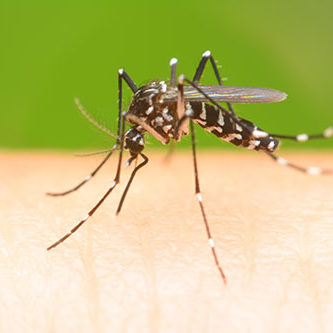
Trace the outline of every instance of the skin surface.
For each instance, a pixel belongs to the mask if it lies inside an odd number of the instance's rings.
[[[274,163],[262,154],[252,153],[235,154],[198,152],[200,179],[204,203],[218,254],[228,280],[227,286],[223,285],[212,258],[198,204],[194,195],[194,181],[191,153],[176,153],[168,164],[163,162],[165,155],[147,152],[149,164],[139,171],[119,216],[115,217],[115,211],[130,172],[130,168],[124,169],[121,183],[95,214],[77,233],[56,248],[47,253],[46,248],[72,228],[100,198],[112,183],[116,165],[116,156],[112,158],[99,174],[79,191],[65,197],[55,198],[44,196],[45,191],[64,191],[82,181],[103,157],[76,158],[68,155],[15,154],[1,153],[0,158],[0,193],[0,332],[273,332],[329,332],[333,326],[333,176],[308,176]],[[333,166],[332,154],[303,154],[282,155],[293,162],[329,168]]]

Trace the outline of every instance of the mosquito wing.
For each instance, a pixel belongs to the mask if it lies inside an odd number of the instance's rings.
[[[212,98],[217,102],[225,102],[238,104],[255,103],[262,103],[279,102],[285,100],[288,94],[274,89],[251,87],[223,86],[204,86],[199,86],[208,96]],[[184,97],[186,101],[194,101],[203,102],[207,101],[207,98],[194,88],[190,86],[184,86]],[[166,101],[177,101],[177,90],[172,90],[167,93],[164,99]]]

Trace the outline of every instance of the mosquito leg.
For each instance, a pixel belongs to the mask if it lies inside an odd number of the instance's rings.
[[[169,64],[171,68],[170,81],[170,86],[175,87],[176,85],[177,67],[178,59],[176,58],[172,58]],[[170,159],[174,152],[175,148],[175,142],[176,141],[172,140],[170,147],[166,156],[165,157],[164,161],[165,163],[169,162]]]
[[[63,196],[73,192],[79,189],[80,188],[91,179],[95,176],[97,172],[98,172],[111,156],[112,154],[118,147],[119,146],[115,145],[112,150],[113,151],[110,151],[104,159],[92,173],[83,180],[83,181],[73,188],[64,192],[56,193],[50,192],[46,193],[47,195],[52,196]]]
[[[96,122],[87,112],[80,103],[78,99],[75,99],[75,101],[82,113],[93,123],[98,127],[109,134],[113,135],[113,136],[117,137],[117,143],[110,151],[110,152],[104,159],[96,169],[79,184],[73,188],[67,191],[58,193],[46,193],[47,195],[54,196],[63,196],[73,192],[77,190],[91,179],[100,169],[106,162],[112,154],[118,147],[120,136],[122,114],[122,79],[124,79],[131,89],[135,92],[137,91],[137,87],[124,70],[120,69],[118,72],[118,80],[119,98],[118,121],[118,127],[117,136],[116,136],[111,132],[103,126]]]
[[[129,180],[123,193],[117,209],[116,214],[117,215],[119,214],[123,204],[128,191],[131,184],[137,171],[148,163],[149,160],[147,156],[146,156],[142,153],[139,154],[143,157],[144,161],[137,165],[132,172]]]
[[[134,93],[138,90],[137,86],[135,84],[129,76],[125,71],[124,69],[119,69],[118,72],[119,77],[123,79],[124,79],[127,84],[131,89],[133,92]]]
[[[194,77],[193,80],[194,83],[199,84],[199,82],[201,78],[207,62],[209,58],[213,68],[215,75],[219,85],[222,86],[223,84],[221,77],[218,70],[217,66],[211,53],[208,49],[207,51],[202,54],[202,58],[198,66]],[[232,106],[231,103],[226,103],[230,112],[234,114],[234,111]]]
[[[286,166],[287,166],[301,172],[312,175],[325,175],[332,174],[333,170],[331,169],[323,169],[316,167],[305,167],[294,164],[281,157],[275,155],[269,152],[264,152],[275,161],[280,164]]]
[[[177,91],[177,113],[179,121],[178,122],[176,129],[175,136],[175,141],[179,141],[182,135],[183,134],[188,133],[188,120],[189,116],[185,113],[184,88],[183,90],[184,84],[184,75],[181,75],[178,80]]]
[[[120,169],[121,161],[123,146],[123,141],[122,139],[121,150],[119,156],[118,167],[116,176],[112,184],[108,190],[94,207],[89,211],[87,215],[66,234],[57,241],[47,248],[47,250],[52,250],[50,249],[54,248],[64,241],[68,238],[82,226],[94,213],[109,195],[113,190],[119,182],[120,174]]]
[[[119,154],[117,170],[116,175],[112,184],[108,190],[98,202],[79,223],[78,223],[66,234],[57,241],[47,248],[48,251],[54,248],[71,236],[74,233],[90,218],[118,184],[119,184],[121,171],[122,159],[123,152],[124,148],[124,144],[125,128],[126,120],[124,116],[122,116],[122,78],[124,74],[124,71],[119,71],[118,90],[119,97],[118,104],[119,107],[118,112],[119,119],[118,124],[118,135],[117,144],[120,143],[120,150]]]
[[[270,136],[276,137],[278,138],[291,140],[301,142],[303,142],[314,139],[324,139],[329,138],[333,136],[333,126],[326,128],[322,133],[318,134],[310,135],[304,133],[293,136],[277,134],[270,134]]]
[[[205,226],[208,239],[214,259],[216,265],[221,275],[222,280],[226,285],[226,278],[217,256],[213,240],[209,226],[202,201],[202,197],[200,189],[199,178],[198,173],[196,153],[195,140],[195,134],[194,129],[193,122],[190,118],[190,126],[192,146],[193,160],[194,165],[195,185],[195,191],[200,207]],[[183,75],[179,77],[178,88],[177,112],[179,116],[179,120],[176,129],[176,138],[181,136],[182,129],[185,123],[191,116],[191,115],[184,113],[184,97],[183,88],[184,80],[186,80]],[[183,114],[183,116],[179,115]]]
[[[129,76],[124,70],[125,69],[119,69],[118,72],[118,120],[118,138],[120,137],[120,133],[122,126],[121,124],[122,118],[124,123],[126,121],[124,120],[122,114],[122,79],[124,79],[127,84],[131,89],[134,93],[136,93],[138,89],[134,82],[133,82]]]
[[[193,122],[194,121],[190,120],[190,126],[192,146],[193,160],[194,165],[195,187],[195,192],[198,202],[200,206],[201,212],[203,218],[208,239],[209,244],[214,258],[215,263],[220,273],[223,283],[226,284],[226,278],[222,268],[219,262],[214,243],[206,215],[203,204],[199,181],[197,162],[196,154],[195,139],[195,134],[194,129]]]
[[[177,68],[178,59],[174,58],[172,58],[169,63],[171,67],[170,84],[170,86],[174,87],[176,86],[176,82]]]
[[[54,248],[64,241],[80,228],[94,213],[103,202],[117,185],[117,183],[118,182],[114,181],[109,189],[95,206],[90,210],[86,216],[65,235],[62,237],[57,241],[47,248],[47,250],[52,250],[50,249]]]
[[[223,84],[221,77],[219,73],[215,62],[209,50],[208,50],[202,54],[202,57],[200,62],[197,68],[193,81],[198,84],[201,78],[205,68],[208,59],[210,59],[214,72],[218,82],[218,84],[222,86]]]
[[[81,221],[77,224],[66,234],[57,241],[47,248],[47,250],[52,250],[50,249],[54,248],[71,236],[74,233],[92,216],[99,207],[105,200],[113,190],[119,183],[120,179],[120,173],[121,169],[122,157],[124,146],[124,138],[125,124],[125,120],[123,116],[123,118],[121,132],[120,152],[119,155],[117,171],[116,175],[112,184],[108,190],[98,202],[88,213]]]

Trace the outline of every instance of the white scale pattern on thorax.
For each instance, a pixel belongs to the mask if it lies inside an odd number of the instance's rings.
[[[150,126],[151,126],[157,130],[160,128],[164,133],[171,137],[173,136],[173,126],[172,122],[174,121],[174,117],[170,113],[170,109],[166,106],[160,112],[159,110],[155,117],[153,117],[150,121]],[[145,115],[150,116],[154,111],[156,112],[154,105],[152,105],[146,110]],[[141,118],[146,121],[148,117]]]

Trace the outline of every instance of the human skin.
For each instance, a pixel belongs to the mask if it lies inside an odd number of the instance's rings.
[[[192,159],[190,153],[176,153],[168,163],[164,163],[164,155],[146,152],[150,159],[148,165],[138,172],[119,216],[115,216],[115,210],[132,168],[123,169],[121,183],[85,225],[63,243],[50,251],[46,251],[47,247],[70,230],[94,205],[112,184],[116,166],[115,156],[96,177],[77,192],[67,196],[55,198],[44,196],[45,192],[66,190],[86,177],[103,157],[78,158],[62,154],[15,154],[1,153],[0,158],[0,295],[0,332],[269,332],[330,332],[333,326],[333,176],[308,176],[277,164],[260,153],[233,154],[198,152],[199,170],[203,200],[218,255],[227,278],[227,285],[223,284],[212,257],[199,207],[195,197]],[[332,154],[284,154],[288,159],[300,164],[327,167],[333,166]]]

